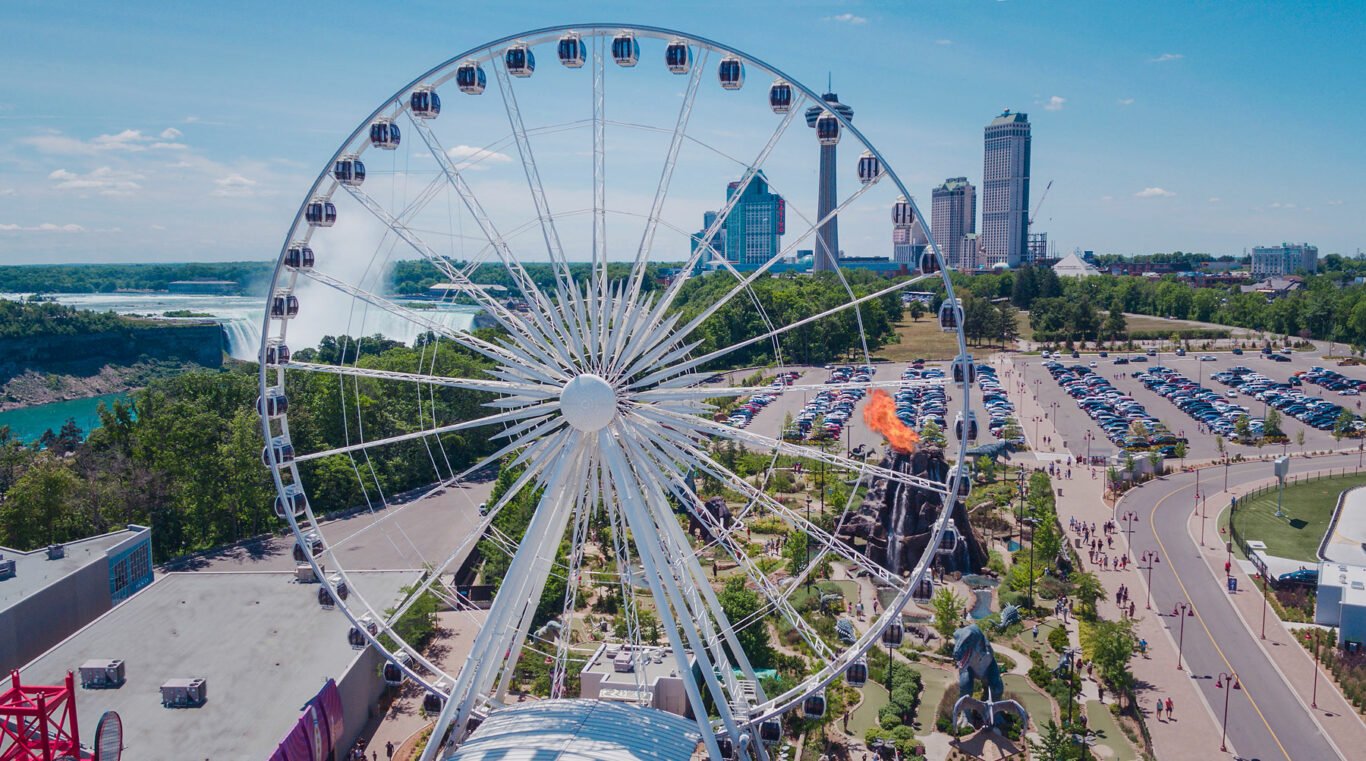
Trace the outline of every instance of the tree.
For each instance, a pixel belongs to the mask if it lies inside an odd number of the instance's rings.
[[[1217,449],[1221,457],[1222,458],[1226,456],[1226,447],[1224,438],[1221,436],[1216,436],[1216,443]],[[1301,430],[1301,441],[1304,433]]]
[[[1241,415],[1234,421],[1234,432],[1238,441],[1245,443],[1251,438],[1251,434],[1250,421],[1247,415]]]
[[[1081,746],[1074,742],[1069,732],[1054,720],[1050,718],[1039,734],[1040,739],[1036,741],[1031,738],[1027,738],[1032,758],[1042,761],[1070,761],[1081,757]]]
[[[1082,622],[1079,631],[1083,654],[1095,667],[1101,679],[1118,693],[1126,693],[1134,680],[1129,668],[1136,642],[1131,619],[1113,621]]]
[[[1274,408],[1268,408],[1264,420],[1264,435],[1268,437],[1279,437],[1283,436],[1281,414]]]
[[[1343,437],[1347,435],[1352,429],[1355,417],[1351,412],[1344,408],[1341,412],[1334,424],[1333,431],[1333,435],[1336,441],[1340,443]]]
[[[75,538],[64,533],[62,524],[70,522],[70,503],[81,482],[62,459],[46,454],[37,458],[29,469],[17,479],[0,508],[0,527],[3,531],[5,546],[34,547]],[[79,527],[73,527],[75,535],[81,533]]]
[[[933,445],[941,447],[945,446],[946,440],[941,428],[934,421],[927,421],[922,427],[920,431],[920,438],[927,444]]]
[[[1298,447],[1302,448],[1304,444],[1305,440],[1305,433],[1303,427],[1296,432],[1295,440]]]
[[[917,321],[926,314],[927,309],[925,304],[921,301],[917,299],[911,301],[908,306],[907,309],[913,321]]]
[[[1110,306],[1104,324],[1102,332],[1106,335],[1109,340],[1115,340],[1127,334],[1127,322],[1123,310],[1123,304],[1119,299],[1115,299]]]
[[[1174,446],[1174,455],[1180,459],[1184,469],[1184,460],[1188,453],[1188,448],[1186,442],[1182,441],[1178,441]]]
[[[718,599],[729,622],[736,623],[748,620],[762,608],[759,597],[755,592],[747,587],[743,575],[729,578]],[[754,666],[758,668],[768,668],[772,665],[773,655],[766,618],[761,617],[736,632],[736,639]]]
[[[998,336],[1003,349],[1013,344],[1020,336],[1019,325],[1019,311],[1008,303],[1002,302],[998,307]]]
[[[953,634],[958,627],[965,609],[965,602],[950,586],[940,586],[932,597],[930,603],[933,614],[935,628],[945,643],[950,642]]]
[[[1073,593],[1081,606],[1078,614],[1085,620],[1095,620],[1097,613],[1096,603],[1105,595],[1105,591],[1098,577],[1093,572],[1074,572],[1071,578],[1073,586]]]

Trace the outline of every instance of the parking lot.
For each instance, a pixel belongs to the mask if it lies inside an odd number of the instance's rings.
[[[1293,375],[1319,365],[1353,379],[1366,381],[1366,367],[1338,367],[1335,362],[1323,360],[1317,352],[1288,353],[1289,362],[1275,362],[1252,350],[1241,355],[1226,352],[1192,352],[1180,357],[1167,351],[1134,364],[1134,354],[1114,354],[1103,359],[1095,353],[1082,354],[1077,360],[1068,356],[1060,360],[1065,366],[1097,364],[1092,370],[1145,408],[1153,416],[1165,423],[1172,432],[1189,440],[1187,458],[1206,459],[1220,456],[1214,433],[1201,433],[1202,423],[1177,407],[1172,401],[1148,389],[1134,376],[1157,366],[1165,366],[1235,404],[1246,406],[1251,418],[1263,418],[1268,405],[1242,393],[1231,399],[1226,394],[1230,387],[1211,379],[1211,375],[1240,365],[1282,384]],[[1044,358],[1032,356],[1015,358],[1014,365],[1023,371],[1024,391],[1035,391],[1072,453],[1086,454],[1086,433],[1090,433],[1092,451],[1118,452],[1096,423],[1078,408],[1077,402],[1062,390],[1043,367]],[[1345,447],[1334,439],[1332,432],[1313,428],[1287,414],[1282,414],[1282,429],[1290,439],[1287,445],[1269,445],[1261,453],[1283,449],[1321,450]],[[1342,405],[1355,414],[1361,414],[1361,396],[1346,396],[1307,382],[1298,389],[1307,395]],[[1234,443],[1225,436],[1225,448],[1230,454],[1258,454],[1257,446]],[[1295,443],[1301,430],[1305,439],[1302,447]],[[1130,360],[1128,364],[1114,364],[1121,357]],[[1212,361],[1200,361],[1203,355],[1215,357]],[[1025,419],[1026,431],[1031,423]]]

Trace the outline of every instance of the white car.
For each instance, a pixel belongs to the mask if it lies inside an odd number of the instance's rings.
[[[1225,396],[1232,399],[1236,399],[1238,396],[1238,392],[1232,389],[1228,389],[1230,390],[1225,391]]]
[[[1203,355],[1199,357],[1199,361],[1215,361],[1218,359],[1214,356],[1210,355]]]
[[[1087,364],[1091,368],[1096,368],[1098,365],[1096,361],[1092,361]]]

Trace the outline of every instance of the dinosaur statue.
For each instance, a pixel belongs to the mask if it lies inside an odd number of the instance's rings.
[[[1003,698],[1004,686],[1000,669],[989,641],[977,625],[973,624],[957,629],[953,636],[953,657],[959,668],[959,695],[952,712],[953,726],[958,727],[965,721],[976,728],[997,727],[1007,712],[1016,715],[1024,726],[1028,723],[1028,714],[1018,702]],[[974,698],[975,685],[980,680],[985,690],[985,699]]]
[[[1013,604],[1010,604],[1001,610],[1000,620],[997,626],[997,631],[1003,631],[1012,625],[1020,621],[1020,614],[1019,607]]]

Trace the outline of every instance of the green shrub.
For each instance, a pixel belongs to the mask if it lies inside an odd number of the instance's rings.
[[[1060,626],[1050,631],[1047,637],[1048,644],[1058,653],[1062,653],[1069,645],[1069,637],[1066,629]]]

